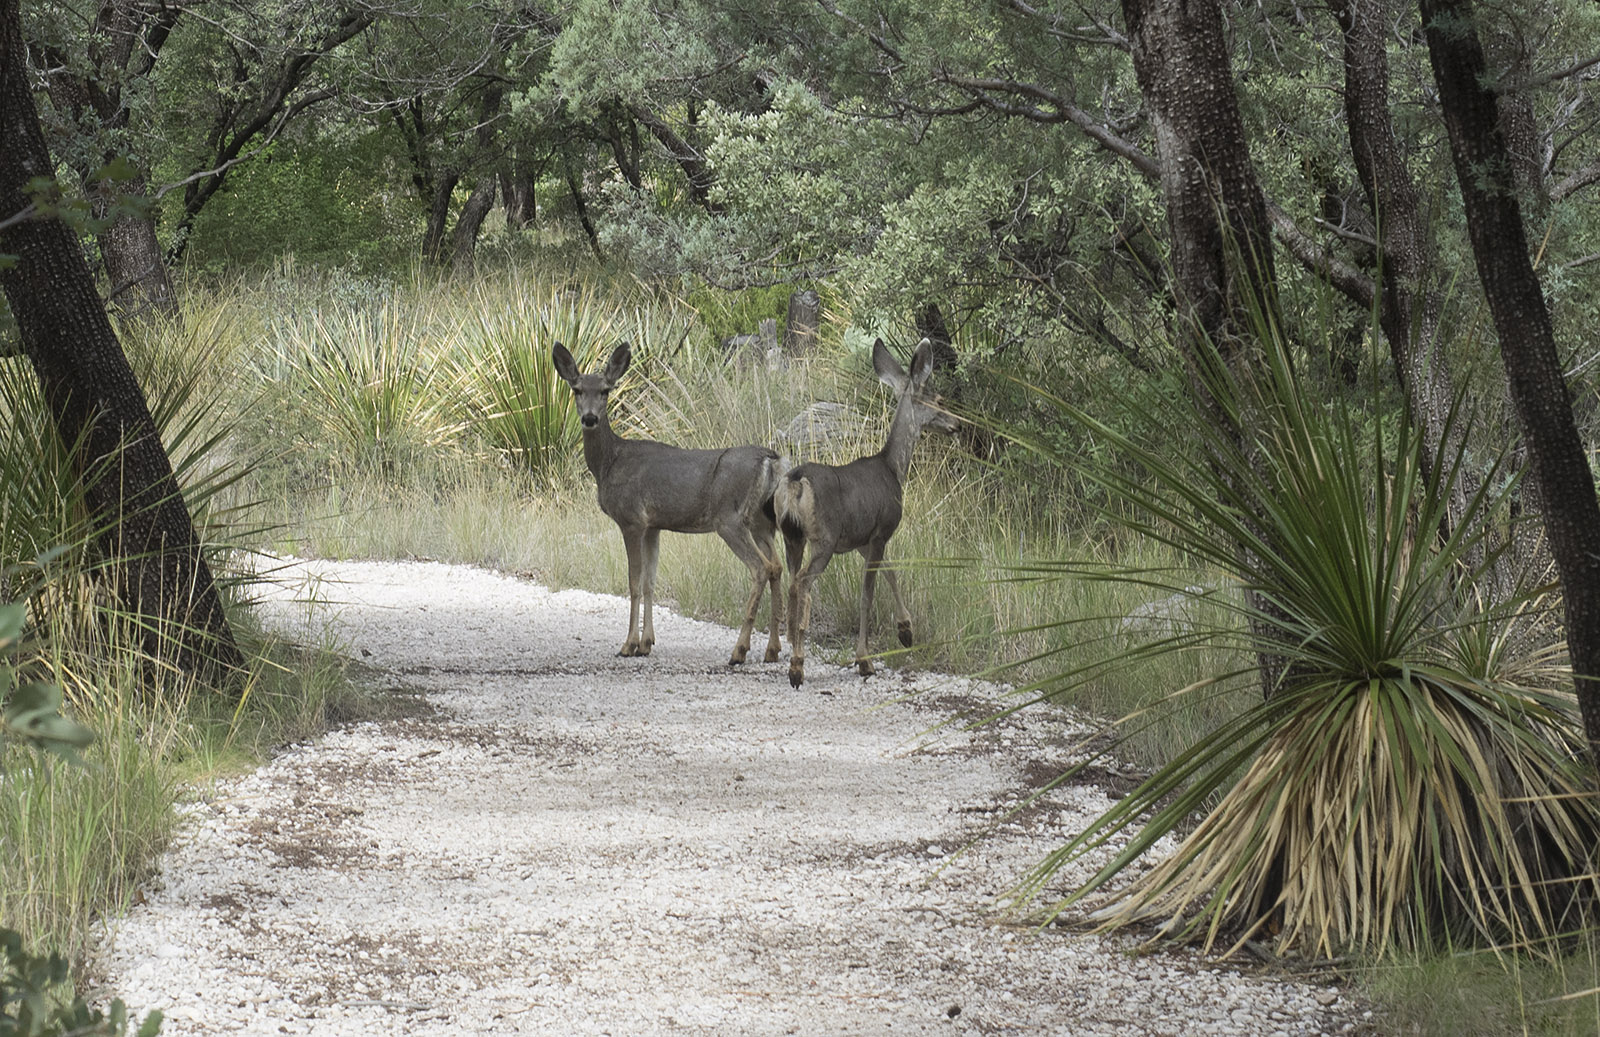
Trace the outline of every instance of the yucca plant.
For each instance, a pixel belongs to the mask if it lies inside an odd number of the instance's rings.
[[[592,368],[620,342],[629,341],[640,355],[651,357],[668,351],[680,341],[684,330],[669,310],[633,305],[587,284],[575,282],[536,286],[518,283],[510,293],[479,288],[478,303],[457,333],[457,350],[451,355],[453,378],[466,409],[465,422],[494,450],[548,488],[570,465],[580,440],[570,389],[555,375],[551,350],[557,341],[567,346],[584,370]],[[636,370],[627,381],[637,383],[641,376]],[[618,407],[619,417],[629,409]]]
[[[1136,414],[1136,432],[1119,431],[1060,398],[1055,412],[1110,446],[1129,466],[1056,459],[1105,491],[1108,513],[1142,536],[1166,543],[1217,577],[1201,619],[1035,685],[1035,695],[1050,695],[1157,653],[1202,650],[1245,661],[1174,692],[1174,703],[1254,681],[1257,652],[1282,660],[1276,688],[1192,743],[1044,862],[1018,891],[1019,903],[1043,893],[1064,868],[1089,870],[1049,911],[1092,905],[1091,919],[1105,927],[1154,924],[1166,936],[1232,943],[1269,938],[1281,953],[1334,954],[1357,948],[1381,954],[1459,939],[1544,949],[1575,926],[1600,889],[1590,858],[1600,827],[1600,805],[1560,652],[1550,636],[1548,603],[1536,590],[1494,602],[1476,594],[1498,557],[1489,534],[1506,520],[1511,481],[1492,469],[1452,525],[1444,505],[1467,460],[1461,448],[1424,466],[1420,443],[1405,426],[1311,394],[1277,335],[1265,333],[1251,370],[1236,378],[1214,363],[1205,390],[1240,420],[1231,434],[1184,393]],[[1183,593],[1187,575],[1062,565],[1058,571]],[[1181,841],[1145,871],[1132,867],[1167,836]]]
[[[434,363],[421,347],[425,331],[419,316],[390,301],[375,310],[318,311],[312,318],[280,327],[277,354],[268,360],[270,366],[284,371],[289,385],[282,387],[310,405],[311,416],[322,432],[358,465],[389,473],[416,452],[434,449],[449,441],[460,428],[446,418],[453,402],[446,384],[436,377]]]

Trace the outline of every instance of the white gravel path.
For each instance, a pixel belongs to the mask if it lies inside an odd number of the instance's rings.
[[[1335,988],[1207,964],[1188,954],[1129,955],[1130,941],[1008,924],[991,910],[996,899],[1106,798],[1097,787],[1063,788],[961,854],[957,851],[1060,761],[1072,734],[1066,714],[1039,712],[981,731],[927,732],[953,708],[995,698],[997,689],[964,680],[893,672],[865,682],[815,654],[804,688],[789,689],[784,663],[726,667],[733,631],[658,611],[656,653],[640,660],[614,656],[626,621],[626,600],[544,587],[484,570],[433,564],[298,562],[264,608],[280,629],[337,622],[342,641],[391,686],[423,692],[432,714],[339,729],[201,797],[143,902],[113,928],[98,966],[110,990],[139,1010],[163,1009],[167,1034],[472,1035],[531,1034],[1305,1034],[1371,1031],[1370,1015]],[[315,611],[296,601],[310,593],[328,603]]]

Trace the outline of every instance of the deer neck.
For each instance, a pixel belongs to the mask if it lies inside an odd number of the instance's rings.
[[[609,469],[619,450],[623,441],[612,429],[607,415],[595,427],[582,429],[582,439],[586,464],[591,473],[598,479]]]
[[[922,428],[922,423],[917,418],[914,402],[908,396],[901,398],[895,411],[887,438],[879,456],[885,461],[900,483],[904,484],[915,445]]]

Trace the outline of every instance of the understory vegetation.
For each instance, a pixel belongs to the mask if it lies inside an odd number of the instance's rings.
[[[635,361],[610,398],[617,431],[691,447],[771,444],[792,461],[843,461],[878,449],[892,405],[870,362],[879,336],[904,357],[927,336],[960,431],[918,445],[890,558],[902,571],[917,644],[894,649],[882,594],[875,626],[886,663],[986,676],[1013,686],[1015,708],[1068,704],[1101,725],[1083,753],[1134,762],[1148,776],[1017,885],[1015,911],[1353,975],[1403,1034],[1591,1033],[1600,1028],[1596,761],[1600,745],[1600,532],[1590,447],[1600,436],[1595,276],[1599,9],[1576,4],[1339,0],[1318,6],[1150,0],[977,4],[584,0],[566,4],[262,5],[0,3],[13,125],[41,130],[0,151],[0,521],[0,926],[81,967],[99,920],[122,909],[175,826],[174,800],[338,719],[389,707],[357,692],[333,645],[282,644],[250,615],[251,592],[280,556],[421,558],[489,565],[562,587],[623,591],[622,539],[597,509],[568,390],[550,364],[558,341],[589,371],[624,340]],[[235,673],[196,675],[158,655],[116,563],[123,528],[85,489],[153,435],[96,446],[60,441],[73,391],[94,394],[107,358],[31,303],[68,297],[43,272],[82,272],[78,311],[107,308],[148,404],[247,660]],[[746,571],[716,537],[663,537],[658,601],[731,624],[745,601]],[[851,662],[861,561],[839,558],[815,585],[813,668]],[[13,961],[59,987],[58,964],[0,943]],[[71,256],[40,262],[29,234],[44,226]],[[1111,860],[1078,886],[1061,876],[1110,846]],[[1146,869],[1142,855],[1159,841],[1177,851]]]

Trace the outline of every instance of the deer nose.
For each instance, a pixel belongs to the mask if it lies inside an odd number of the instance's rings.
[[[599,422],[598,416],[591,414],[584,414],[581,418],[582,425],[586,428],[593,428],[597,426]]]

